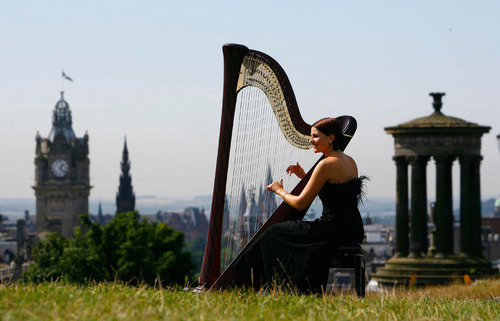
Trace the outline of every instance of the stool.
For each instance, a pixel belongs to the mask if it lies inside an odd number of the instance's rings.
[[[338,249],[338,253],[337,254],[332,261],[330,268],[337,268],[354,269],[355,291],[359,297],[364,297],[365,295],[366,278],[365,269],[365,253],[366,253],[360,244],[355,243],[353,244],[341,244]]]

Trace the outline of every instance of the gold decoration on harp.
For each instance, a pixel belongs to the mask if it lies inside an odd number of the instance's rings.
[[[287,141],[294,146],[301,149],[309,149],[313,146],[309,142],[311,136],[298,132],[293,125],[283,92],[279,84],[278,78],[271,68],[265,63],[254,56],[245,56],[242,63],[237,84],[237,92],[248,86],[253,86],[262,90],[268,98],[281,130]]]

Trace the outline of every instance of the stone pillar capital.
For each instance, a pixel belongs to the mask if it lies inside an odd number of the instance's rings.
[[[465,165],[470,164],[474,162],[476,162],[480,163],[483,158],[481,155],[460,155],[458,158],[461,165]]]
[[[413,166],[418,165],[426,165],[430,158],[430,156],[424,155],[414,155],[410,156],[407,156],[406,158],[409,163]]]
[[[457,157],[453,155],[435,155],[433,157],[437,165],[451,165],[455,159]]]
[[[394,156],[393,159],[397,165],[407,165],[409,161],[407,156]]]

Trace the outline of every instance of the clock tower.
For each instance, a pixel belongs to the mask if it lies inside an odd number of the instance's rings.
[[[48,138],[43,138],[37,133],[36,137],[35,182],[33,187],[36,198],[36,232],[53,231],[59,232],[65,237],[70,238],[74,237],[74,228],[79,225],[79,214],[88,214],[88,199],[91,189],[89,176],[88,139],[87,133],[81,138],[77,138],[72,128],[71,111],[61,92],[61,98],[56,104],[53,113],[53,125]]]

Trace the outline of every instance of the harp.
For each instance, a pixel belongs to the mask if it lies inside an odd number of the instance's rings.
[[[290,193],[298,196],[305,186],[319,157],[308,150],[311,146],[309,143],[311,126],[302,119],[291,85],[283,68],[271,57],[261,52],[236,44],[227,44],[223,46],[224,66],[224,80],[221,124],[210,220],[206,246],[199,281],[200,288],[223,288],[236,281],[237,274],[232,264],[268,227],[279,222],[292,219],[302,219],[308,210],[298,211],[283,202],[278,207],[274,194],[265,190],[265,186],[273,181],[271,164],[276,162],[276,155],[287,149],[293,152],[283,152],[288,165],[298,159],[304,169],[311,168]],[[273,156],[257,165],[253,163],[249,167],[267,167],[267,173],[251,173],[239,181],[237,176],[245,176],[247,170],[241,168],[241,164],[249,160],[252,162],[262,154]],[[263,149],[258,138],[256,143],[251,136],[236,137],[239,131],[245,131],[245,122],[249,122],[248,128],[260,137],[279,137],[281,148],[276,141],[269,143],[267,148]],[[356,120],[349,116],[339,116],[346,139],[346,146],[356,129]],[[249,181],[256,177],[266,181],[261,185],[257,204],[246,196],[249,187],[254,201],[257,189],[251,190]],[[238,243],[232,250],[226,250],[223,256],[230,256],[230,259],[221,259],[222,243]],[[223,232],[223,227],[232,226],[237,232],[231,234]],[[256,128],[264,122],[271,122],[273,130],[268,127]],[[236,193],[232,197],[227,190],[229,184]],[[250,112],[256,105],[264,105],[263,109]],[[236,218],[229,219],[231,212],[237,212]],[[284,164],[278,170],[282,174],[286,168]],[[221,261],[226,265],[221,275]],[[245,150],[253,150],[253,154],[245,154]],[[285,181],[285,189],[291,190]],[[295,155],[295,151],[301,151],[300,155]],[[245,209],[254,208],[253,212]],[[249,217],[248,212],[254,216]]]

